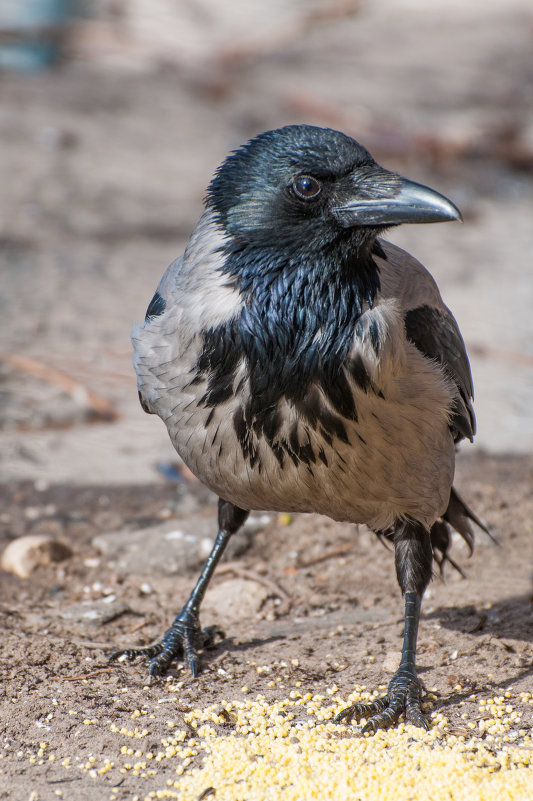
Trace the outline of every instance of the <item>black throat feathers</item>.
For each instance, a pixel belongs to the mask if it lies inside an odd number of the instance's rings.
[[[330,444],[335,436],[347,442],[346,428],[342,419],[357,420],[357,410],[347,376],[345,362],[352,344],[358,318],[366,308],[371,308],[380,286],[378,268],[371,253],[384,257],[378,242],[364,256],[354,257],[353,246],[339,246],[313,254],[297,253],[287,259],[278,253],[236,245],[229,250],[223,271],[244,297],[244,306],[238,317],[205,332],[202,350],[194,371],[193,384],[207,380],[207,388],[201,402],[207,408],[213,408],[241,391],[243,385],[235,386],[238,367],[244,361],[249,385],[245,403],[235,412],[234,425],[243,451],[253,466],[256,456],[255,439],[264,437],[281,462],[287,454],[294,460],[315,461],[317,455],[294,434],[292,443],[280,443],[277,437],[281,424],[279,401],[284,399],[296,408],[299,418],[314,428],[320,428],[326,442]],[[366,391],[370,383],[362,362],[350,363],[351,378]],[[328,400],[330,409],[324,404],[321,392]]]

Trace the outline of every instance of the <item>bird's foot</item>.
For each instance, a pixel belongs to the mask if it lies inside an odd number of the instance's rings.
[[[159,642],[145,648],[123,649],[113,653],[108,658],[112,661],[125,656],[130,662],[139,657],[147,657],[149,661],[149,671],[151,676],[156,677],[165,674],[173,660],[184,658],[194,678],[198,675],[200,666],[199,650],[211,646],[217,634],[223,634],[218,627],[214,626],[201,629],[197,615],[185,608],[175,619],[169,629]]]
[[[344,709],[333,718],[335,722],[350,722],[354,719],[358,722],[362,717],[367,720],[362,732],[375,732],[379,729],[391,727],[397,723],[402,713],[404,713],[406,721],[423,728],[427,731],[429,727],[426,719],[421,710],[421,695],[422,687],[414,668],[400,666],[389,685],[387,694],[368,704],[355,704]]]

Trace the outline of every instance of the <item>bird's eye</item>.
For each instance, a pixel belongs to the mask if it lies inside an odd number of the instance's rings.
[[[322,187],[320,183],[314,178],[310,176],[302,175],[293,180],[292,187],[297,196],[303,199],[314,199],[320,192]]]

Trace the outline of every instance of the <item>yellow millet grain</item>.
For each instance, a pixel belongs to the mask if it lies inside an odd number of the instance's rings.
[[[268,703],[264,697],[220,703],[231,714],[232,724],[229,730],[216,730],[207,722],[218,721],[217,707],[191,710],[186,716],[186,722],[197,728],[198,737],[158,754],[159,759],[174,764],[174,780],[161,781],[161,788],[145,795],[144,800],[171,798],[194,801],[208,788],[214,788],[216,801],[234,801],[237,797],[251,801],[299,801],[353,799],[360,801],[466,801],[531,801],[533,797],[533,753],[529,747],[512,744],[520,733],[515,727],[520,717],[507,696],[491,699],[478,706],[487,719],[474,722],[473,731],[461,724],[464,734],[446,733],[451,726],[442,713],[431,713],[431,730],[426,732],[407,724],[371,735],[362,735],[360,725],[337,725],[332,722],[333,716],[348,703],[370,701],[373,695],[359,688],[346,700],[337,697],[337,687],[331,687],[325,696],[293,690],[287,699]],[[203,758],[201,768],[193,757]],[[521,695],[518,700],[527,704],[529,700]]]

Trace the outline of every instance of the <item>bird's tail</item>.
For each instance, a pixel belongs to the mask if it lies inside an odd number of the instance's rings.
[[[487,527],[459,495],[452,486],[448,507],[442,518],[434,523],[430,531],[430,535],[434,558],[439,566],[441,575],[443,575],[445,563],[449,562],[463,577],[464,573],[461,568],[449,554],[453,530],[459,533],[468,546],[470,556],[473,551],[475,538],[472,523],[474,523],[481,529],[496,543],[495,539]]]

